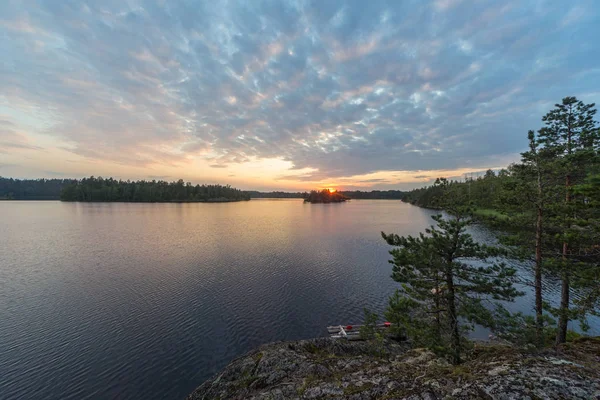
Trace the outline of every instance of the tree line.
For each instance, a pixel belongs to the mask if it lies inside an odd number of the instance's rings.
[[[246,191],[250,196],[252,198],[305,198],[308,194],[308,192],[292,192],[274,191],[270,192],[250,191]]]
[[[351,199],[395,199],[399,200],[403,198],[405,192],[398,190],[382,190],[362,191],[359,190],[355,191],[340,191],[340,193],[347,197]]]
[[[0,177],[0,199],[11,200],[57,200],[61,199],[61,192],[67,186],[76,185],[79,181],[76,179],[17,179]],[[372,191],[340,191],[340,193],[349,198],[354,199],[403,199],[405,192],[397,190],[374,190]],[[245,197],[256,198],[294,198],[303,199],[309,197],[309,192],[290,192],[276,191],[270,192],[248,191],[244,191]],[[96,193],[95,199],[100,199],[95,201],[174,201],[172,197],[166,196],[164,200],[156,200],[155,191],[152,191],[153,200],[104,200],[99,198],[106,198],[105,194]],[[149,184],[160,185],[164,185],[165,182],[159,181],[141,181],[132,183],[138,184],[138,188]],[[141,196],[146,198],[147,194],[140,193],[137,198]],[[75,193],[69,193],[68,198],[75,196]],[[96,186],[93,190],[98,190],[97,184],[93,184]],[[102,181],[109,181],[113,178],[109,178]],[[86,179],[92,179],[95,177],[85,178]],[[134,190],[143,191],[147,189]],[[131,189],[127,191],[131,194]],[[84,197],[83,193],[79,196]],[[102,185],[107,186],[104,182]],[[112,198],[112,195],[107,196]]]
[[[18,179],[0,177],[0,199],[13,200],[58,200],[63,187],[77,181],[74,179]]]
[[[343,195],[351,199],[395,199],[399,200],[403,199],[405,192],[398,190],[384,190],[362,191],[358,190],[356,191],[338,191]],[[248,192],[252,198],[306,198],[310,194],[307,192],[286,192],[278,191],[270,192],[248,191]]]
[[[64,186],[61,191],[60,198],[63,201],[112,202],[217,202],[249,200],[250,196],[245,192],[227,185],[193,185],[189,182],[185,183],[182,179],[173,182],[159,181],[154,180],[150,181],[141,180],[137,181],[124,181],[111,178],[105,179],[101,177],[96,178],[92,177],[74,181]]]
[[[446,216],[438,215],[433,217],[435,224],[416,237],[382,233],[384,240],[392,246],[393,279],[401,283],[401,288],[390,300],[386,316],[418,343],[448,353],[455,363],[459,362],[466,343],[463,334],[477,324],[490,328],[495,332],[514,341],[532,343],[539,347],[563,344],[567,339],[569,322],[577,320],[584,331],[588,328],[587,316],[599,314],[600,302],[600,129],[594,118],[596,111],[594,104],[586,104],[573,97],[566,97],[542,118],[543,128],[527,133],[528,150],[522,153],[521,161],[497,172],[489,170],[481,177],[460,182],[439,178],[433,186],[407,192],[404,200],[420,206],[446,210]],[[511,301],[521,294],[513,287],[517,280],[514,269],[500,260],[530,260],[534,279],[534,316],[509,313],[498,301]],[[467,227],[479,219],[488,222],[501,229],[500,246],[496,247],[476,243],[467,231]],[[561,286],[560,305],[552,305],[544,297],[544,275],[560,278]],[[572,295],[575,290],[579,294],[575,300]]]

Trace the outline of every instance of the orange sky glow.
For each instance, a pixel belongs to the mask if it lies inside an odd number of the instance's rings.
[[[547,2],[540,9],[535,2],[471,2],[459,0],[349,4],[345,2],[200,2],[198,7],[185,6],[186,2],[137,0],[132,2],[49,3],[0,1],[0,31],[3,62],[0,67],[0,176],[20,178],[80,178],[89,176],[228,184],[246,190],[303,191],[322,188],[342,190],[405,190],[430,184],[438,177],[461,179],[466,175],[501,169],[520,159],[520,152],[527,149],[527,130],[541,127],[541,117],[564,96],[575,95],[586,103],[600,103],[600,41],[591,40],[600,25],[597,8],[588,2]]]

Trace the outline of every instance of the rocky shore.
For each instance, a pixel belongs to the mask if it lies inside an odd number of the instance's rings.
[[[188,400],[209,399],[406,399],[414,400],[461,399],[600,399],[600,338],[585,338],[562,346],[557,350],[536,351],[495,344],[477,344],[468,355],[467,361],[458,366],[449,365],[444,359],[424,349],[411,349],[405,344],[390,341],[380,342],[351,342],[326,338],[320,338],[304,341],[275,343],[262,346],[235,360],[216,376],[208,380],[188,396]]]

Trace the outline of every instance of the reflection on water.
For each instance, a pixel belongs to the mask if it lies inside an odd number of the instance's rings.
[[[314,337],[325,334],[325,325],[361,321],[363,307],[381,311],[396,285],[389,277],[388,247],[380,237],[380,231],[415,235],[430,223],[431,212],[396,201],[352,201],[344,204],[310,205],[298,200],[253,200],[249,202],[216,204],[153,204],[29,202],[1,202],[0,303],[0,388],[1,398],[182,398],[234,357],[264,342]],[[488,241],[491,234],[480,228],[474,233]],[[514,307],[529,311],[529,299]]]

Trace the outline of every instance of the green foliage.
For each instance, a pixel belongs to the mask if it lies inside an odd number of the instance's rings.
[[[443,339],[442,340],[441,324],[431,323],[432,318],[437,317],[429,313],[429,308],[423,307],[423,303],[405,295],[400,290],[396,290],[389,300],[385,315],[386,319],[391,323],[392,334],[398,338],[409,338],[415,347],[426,347],[434,351],[439,354],[447,354],[447,349]]]
[[[249,194],[229,186],[215,185],[193,185],[180,180],[176,182],[154,181],[123,181],[110,178],[106,179],[91,177],[76,181],[62,188],[61,200],[68,201],[128,202],[188,202],[227,201],[250,200]]]
[[[327,189],[324,189],[320,191],[314,191],[316,190],[311,191],[308,195],[304,200],[305,202],[314,203],[332,203],[345,202],[349,198],[338,192],[332,192]]]
[[[556,321],[547,315],[543,315],[542,334],[541,341],[539,335],[536,317],[519,313],[510,314],[504,307],[497,307],[494,314],[496,322],[494,332],[497,336],[510,342],[519,345],[542,344],[547,344],[552,343],[556,332]]]
[[[383,332],[377,329],[377,324],[379,317],[376,313],[371,312],[366,308],[364,308],[364,322],[360,329],[360,338],[364,340],[370,340],[373,345],[373,355],[379,357],[383,357],[386,355],[385,344],[385,337]]]
[[[15,200],[59,200],[62,188],[77,181],[73,179],[28,179],[24,180],[0,177],[0,199]]]
[[[513,246],[512,256],[522,260],[531,260],[534,269],[536,298],[536,341],[541,347],[547,339],[548,324],[551,320],[545,310],[560,318],[555,343],[566,341],[568,321],[577,319],[583,329],[587,327],[586,314],[597,314],[600,306],[600,197],[600,130],[594,118],[596,113],[595,104],[585,104],[574,97],[566,97],[542,118],[543,126],[538,132],[528,131],[529,149],[523,153],[520,162],[496,173],[489,171],[476,179],[467,179],[463,182],[438,180],[435,185],[406,193],[405,200],[417,205],[448,210],[452,213],[453,208],[470,209],[473,217],[503,230],[502,244]],[[561,278],[561,301],[559,307],[551,307],[542,299],[543,273]],[[521,321],[520,325],[526,332],[531,326]],[[572,291],[579,293],[574,301]]]
[[[405,192],[397,190],[374,190],[372,191],[339,191],[339,193],[350,199],[395,199],[399,200],[404,198]],[[251,198],[307,198],[310,194],[306,192],[282,192],[280,191],[270,192],[247,191]]]
[[[287,192],[277,191],[269,192],[249,191],[245,192],[252,198],[304,198],[309,194],[306,192]]]
[[[417,237],[381,234],[387,243],[396,247],[391,251],[393,267],[392,278],[400,283],[402,288],[390,300],[387,315],[407,332],[409,338],[437,350],[449,348],[453,363],[460,363],[460,353],[464,345],[463,335],[474,323],[493,328],[496,320],[486,304],[498,300],[510,301],[520,294],[513,286],[516,270],[503,263],[495,263],[490,260],[504,253],[501,249],[476,243],[466,229],[472,223],[472,219],[463,213],[470,208],[450,201],[444,204],[455,213],[448,219],[436,214],[433,218],[436,224]],[[449,182],[438,182],[443,185],[449,186]],[[453,197],[444,196],[447,200]]]
[[[584,290],[591,284],[587,279],[579,279],[583,275],[592,276],[597,275],[598,259],[593,248],[598,242],[593,240],[593,219],[597,212],[586,198],[577,194],[575,188],[584,182],[587,175],[596,171],[600,163],[598,152],[600,144],[600,131],[596,128],[594,104],[585,104],[574,97],[566,97],[541,119],[546,125],[539,131],[538,140],[543,152],[542,157],[552,160],[555,174],[559,175],[564,181],[564,200],[555,202],[548,205],[549,214],[546,218],[552,228],[547,236],[550,247],[562,249],[557,256],[547,258],[546,266],[561,277],[561,302],[559,308],[550,308],[550,312],[559,317],[558,329],[556,339],[557,344],[565,342],[569,320],[578,318],[583,323],[582,328],[586,328],[585,315],[588,311],[585,306],[596,302],[585,303],[583,307],[571,308],[570,293],[574,285],[581,285]]]
[[[366,340],[373,339],[375,336],[377,327],[378,315],[375,313],[369,311],[368,309],[364,308],[364,322],[360,329],[360,335],[362,339]]]
[[[351,199],[395,199],[399,200],[404,198],[405,192],[397,190],[374,190],[372,191],[340,191],[339,193]]]
[[[497,206],[500,202],[500,197],[502,193],[502,185],[508,176],[508,170],[503,170],[496,174],[493,170],[488,170],[484,175],[475,178],[469,177],[462,182],[455,180],[438,179],[434,185],[420,189],[416,189],[405,194],[403,200],[412,204],[427,208],[440,209],[445,208],[444,204],[445,198],[449,193],[452,193],[453,201],[459,201],[469,205],[476,209],[497,210]],[[502,210],[498,210],[500,214]]]

